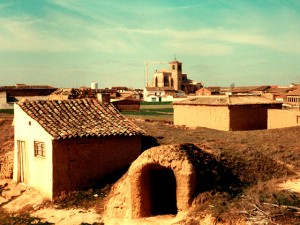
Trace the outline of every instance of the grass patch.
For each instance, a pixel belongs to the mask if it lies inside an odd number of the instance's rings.
[[[121,112],[122,114],[127,115],[133,115],[146,116],[150,116],[167,115],[173,115],[173,108],[158,108],[160,109],[155,108],[153,109],[142,109],[139,111],[127,111]]]
[[[0,113],[7,114],[14,114],[14,110],[12,109],[0,109]]]
[[[141,102],[140,104],[141,106],[144,105],[171,105],[172,102]]]
[[[140,109],[140,111],[128,111],[120,112],[125,115],[142,116],[173,116],[173,107],[171,104],[171,102],[141,102]]]

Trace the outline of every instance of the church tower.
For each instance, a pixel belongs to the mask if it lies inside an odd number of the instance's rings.
[[[174,89],[177,90],[181,90],[182,80],[182,63],[176,60],[176,57],[175,60],[171,62],[169,62],[169,70],[170,70],[172,74],[171,77]]]

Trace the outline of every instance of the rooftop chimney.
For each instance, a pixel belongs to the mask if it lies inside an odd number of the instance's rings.
[[[110,94],[104,93],[97,93],[97,97],[98,101],[102,104],[105,103],[110,103]]]

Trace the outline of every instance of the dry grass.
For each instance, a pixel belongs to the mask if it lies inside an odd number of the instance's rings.
[[[232,131],[228,132],[209,129],[205,128],[189,129],[182,127],[175,127],[168,121],[146,121],[137,118],[134,122],[143,129],[160,144],[198,143],[201,148],[211,153],[214,157],[214,165],[219,163],[228,171],[239,179],[235,185],[243,187],[238,194],[233,194],[224,190],[216,190],[212,189],[199,193],[194,202],[194,209],[190,216],[196,218],[201,213],[211,213],[221,221],[229,222],[234,219],[239,219],[243,218],[253,222],[258,221],[265,221],[265,224],[300,224],[300,195],[286,190],[278,190],[279,183],[297,176],[300,171],[300,127],[294,127],[281,129],[267,130],[243,131]]]

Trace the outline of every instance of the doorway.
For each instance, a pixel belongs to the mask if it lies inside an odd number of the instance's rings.
[[[149,184],[150,188],[149,190],[151,206],[150,207],[152,216],[153,215],[177,214],[176,188],[176,179],[173,170],[160,166],[156,165],[155,167],[149,168]]]
[[[28,155],[26,149],[25,141],[23,141],[17,140],[18,156],[19,161],[18,164],[19,171],[18,174],[18,182],[21,182],[28,183],[29,176],[28,167]]]

